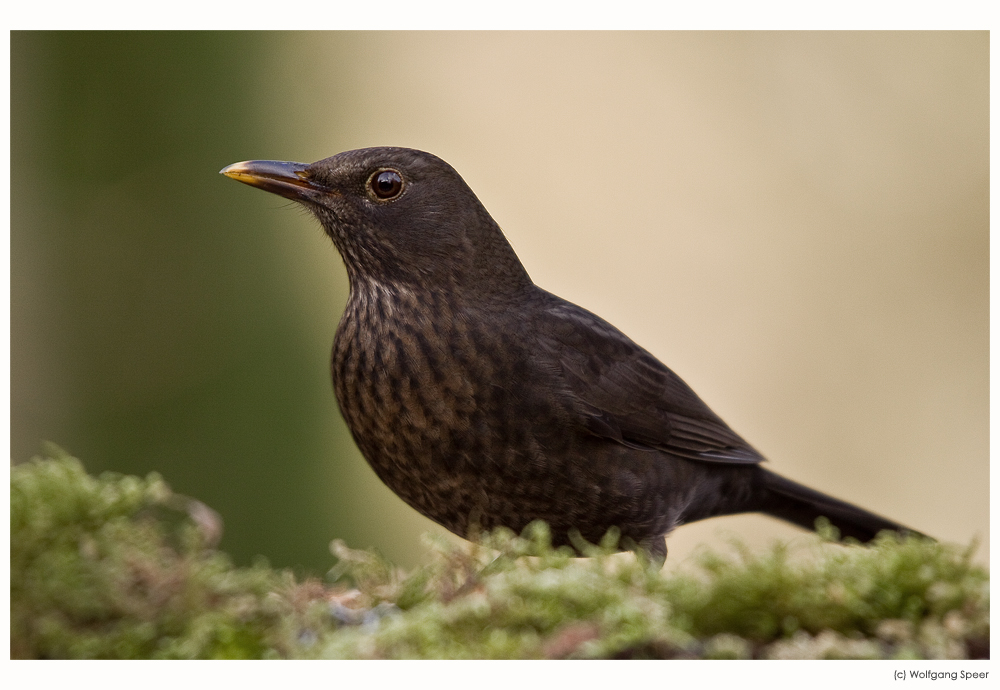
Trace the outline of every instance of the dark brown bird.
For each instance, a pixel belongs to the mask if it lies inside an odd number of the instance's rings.
[[[270,161],[239,162],[220,171],[229,177],[301,203],[315,215],[342,255],[349,275],[350,296],[333,344],[332,375],[337,401],[358,446],[381,480],[415,509],[459,535],[468,536],[470,526],[521,529],[538,518],[550,524],[555,542],[564,545],[573,529],[595,543],[612,527],[660,560],[666,555],[665,535],[679,525],[719,515],[759,511],[809,529],[823,515],[845,536],[868,542],[882,530],[911,531],[901,525],[778,476],[760,466],[763,456],[726,425],[676,374],[603,319],[538,287],[532,282],[495,221],[453,167],[431,154],[403,148],[373,148],[346,152],[311,164]]]

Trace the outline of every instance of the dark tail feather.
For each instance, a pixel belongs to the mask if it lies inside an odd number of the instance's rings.
[[[760,511],[811,530],[815,530],[815,522],[818,517],[825,517],[839,530],[841,538],[852,537],[862,542],[872,541],[882,530],[927,537],[921,533],[853,505],[826,495],[761,468],[761,481],[766,493]]]

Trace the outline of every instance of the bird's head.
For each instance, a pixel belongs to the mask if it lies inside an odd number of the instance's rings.
[[[455,287],[464,291],[499,295],[532,284],[501,230],[466,183],[452,167],[436,156],[412,149],[383,147],[349,151],[309,164],[275,161],[246,161],[225,167],[221,174],[301,203],[315,215],[344,258],[353,288],[360,288],[367,282],[436,288]]]

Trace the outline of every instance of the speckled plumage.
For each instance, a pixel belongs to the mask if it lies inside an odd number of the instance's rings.
[[[344,257],[352,291],[335,337],[331,369],[337,401],[358,446],[381,480],[415,509],[464,537],[472,525],[487,528],[503,525],[518,531],[536,518],[549,522],[557,542],[566,543],[570,529],[595,542],[612,526],[659,557],[665,554],[664,536],[678,525],[716,515],[761,511],[809,528],[820,514],[826,516],[847,535],[868,541],[883,529],[906,531],[902,526],[784,479],[760,467],[762,456],[714,414],[678,376],[604,320],[533,285],[500,229],[455,170],[433,155],[408,149],[380,148],[346,152],[310,165],[256,161],[229,166],[224,174],[301,202],[315,214]]]

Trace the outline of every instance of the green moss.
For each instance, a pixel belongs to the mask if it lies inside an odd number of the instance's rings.
[[[386,658],[675,658],[962,658],[988,649],[988,574],[971,563],[972,548],[961,550],[926,540],[885,535],[869,548],[834,544],[816,537],[795,554],[780,544],[758,555],[735,543],[733,556],[704,551],[694,567],[666,578],[633,556],[615,554],[609,544],[592,550],[590,559],[573,559],[567,550],[552,550],[544,525],[533,525],[525,539],[501,532],[485,535],[482,545],[437,543],[438,555],[433,564],[416,575],[424,586],[423,598],[375,626],[339,635],[318,653],[324,656]],[[340,549],[338,554],[365,573],[367,604],[389,601],[381,593],[405,590],[407,580],[375,580],[371,555]]]
[[[78,461],[55,449],[48,460],[37,459],[11,468],[11,653],[12,657],[71,658],[257,658],[270,651],[290,653],[297,642],[287,634],[285,621],[303,613],[294,596],[311,583],[297,583],[289,575],[274,572],[265,565],[235,570],[226,557],[208,547],[219,528],[210,511],[198,502],[175,495],[157,474],[142,478],[107,473],[98,478],[87,475]]]
[[[970,560],[975,546],[965,548],[885,534],[868,548],[835,544],[816,535],[794,550],[782,544],[757,554],[737,543],[728,555],[707,551],[679,573],[662,576],[644,558],[615,553],[617,534],[609,534],[601,546],[581,545],[591,558],[575,558],[568,548],[552,548],[545,524],[533,524],[521,537],[500,529],[475,543],[430,538],[431,564],[406,573],[377,554],[333,544],[338,561],[325,584],[274,571],[264,563],[240,569],[211,547],[222,527],[212,512],[197,501],[174,495],[160,477],[88,476],[78,461],[56,450],[50,458],[11,468],[11,656],[63,658],[958,658],[989,654],[989,574]]]

